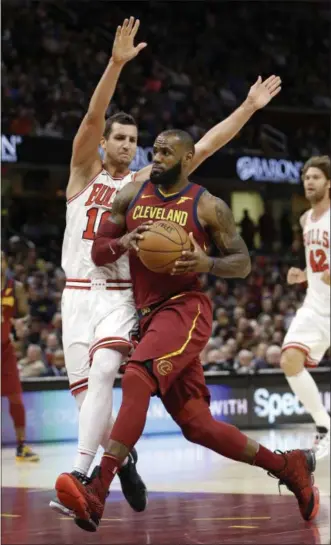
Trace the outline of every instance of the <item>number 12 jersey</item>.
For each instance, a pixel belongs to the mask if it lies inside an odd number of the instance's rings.
[[[303,235],[305,248],[307,273],[308,288],[304,306],[311,308],[320,314],[325,315],[330,315],[330,286],[323,282],[321,277],[324,271],[330,268],[330,208],[317,220],[314,220],[312,216],[313,212],[311,208],[308,212],[304,227]]]

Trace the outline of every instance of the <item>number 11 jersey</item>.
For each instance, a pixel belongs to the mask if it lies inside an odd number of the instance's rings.
[[[133,181],[134,173],[130,172],[121,178],[114,178],[103,168],[83,190],[67,201],[66,226],[62,249],[62,267],[68,279],[130,280],[128,256],[124,255],[115,263],[108,266],[96,267],[91,258],[91,250],[94,238],[100,223],[108,219],[115,196],[127,183]]]

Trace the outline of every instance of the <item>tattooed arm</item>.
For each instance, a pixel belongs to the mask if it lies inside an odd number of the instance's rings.
[[[212,264],[209,272],[217,276],[225,277],[236,277],[243,278],[247,277],[251,270],[251,262],[247,246],[237,230],[233,215],[230,209],[225,202],[220,199],[213,196],[206,192],[202,199],[201,206],[201,216],[205,221],[210,230],[213,239],[217,247],[221,250],[223,257],[211,258]]]
[[[222,253],[222,257],[208,257],[196,242],[191,233],[190,236],[194,250],[190,252],[183,252],[184,259],[176,263],[172,274],[184,274],[187,272],[202,272],[225,278],[233,278],[231,277],[243,278],[247,277],[251,270],[251,263],[249,253],[246,245],[244,241],[237,231],[232,212],[225,202],[205,191],[200,198],[198,206],[198,215],[201,225],[210,232],[213,239],[216,245]]]

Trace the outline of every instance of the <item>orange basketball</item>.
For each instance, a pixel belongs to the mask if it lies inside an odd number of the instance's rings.
[[[191,244],[189,237],[185,230],[179,225],[170,221],[165,221],[161,220],[156,222],[151,226],[150,230],[143,233],[145,239],[138,241],[139,252],[138,256],[147,269],[157,273],[169,273],[173,268],[175,261],[180,258],[184,250],[190,250]]]

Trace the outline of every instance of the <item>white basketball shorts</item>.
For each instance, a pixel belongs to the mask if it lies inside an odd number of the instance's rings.
[[[312,367],[318,364],[330,346],[330,316],[321,315],[312,309],[302,306],[297,312],[291,323],[284,340],[282,349],[283,351],[289,348],[297,348],[306,354],[306,365]]]
[[[131,348],[130,333],[136,322],[136,316],[133,298],[131,289],[120,289],[116,290],[100,286],[94,289],[89,281],[84,285],[67,281],[62,297],[63,346],[66,366],[71,391],[74,395],[87,388],[89,371],[95,352],[102,348],[114,349],[123,353],[123,358],[128,354]]]

